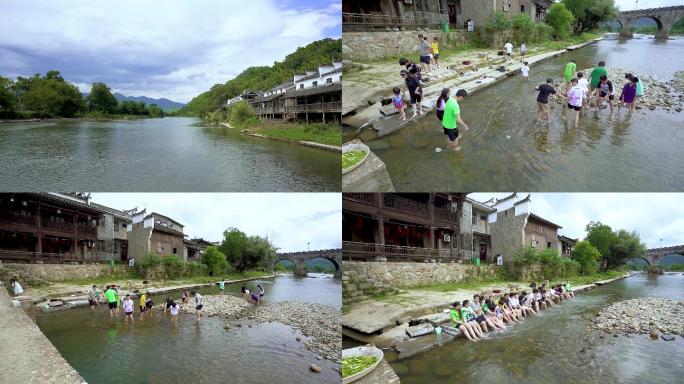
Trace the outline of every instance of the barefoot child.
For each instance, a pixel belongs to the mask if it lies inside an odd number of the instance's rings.
[[[129,319],[132,323],[134,321],[133,316],[133,301],[128,293],[123,301],[123,308],[125,316],[125,322],[127,323]]]
[[[394,89],[393,87],[393,92],[392,101],[396,109],[399,111],[401,118],[402,121],[406,120],[406,117],[405,112],[406,106],[404,102],[404,97],[399,87],[395,87]]]
[[[193,291],[191,291],[191,295],[193,295],[195,299],[196,303],[195,310],[196,308],[197,318],[198,322],[201,318],[201,314],[203,306],[203,299],[199,292]]]
[[[574,78],[571,82],[572,87],[568,91],[567,95],[568,101],[567,105],[569,109],[574,111],[574,127],[577,128],[579,120],[579,115],[582,108],[583,103],[584,93],[583,89],[578,86],[578,79]]]
[[[177,323],[177,318],[179,314],[180,307],[175,301],[171,300],[170,305],[171,322],[174,327]]]
[[[539,92],[537,99],[538,110],[537,111],[537,116],[538,120],[543,120],[545,117],[549,123],[551,120],[551,115],[550,110],[548,104],[548,99],[551,94],[556,94],[556,89],[552,86],[553,82],[553,78],[547,78],[546,83],[541,85],[536,88]]]
[[[614,107],[614,90],[612,82],[608,80],[607,75],[601,75],[597,90],[598,94],[596,105],[596,112],[598,112],[602,105],[604,100],[607,98],[609,107],[610,107],[611,116],[613,115]]]
[[[523,64],[522,68],[521,66],[521,71],[522,77],[526,80],[528,80],[529,74],[529,68],[528,63],[526,60]]]
[[[460,330],[468,339],[472,341],[479,340],[477,336],[473,330],[467,325],[464,315],[462,311],[461,303],[457,301],[452,304],[452,308],[450,312],[450,316],[452,324],[456,328]]]
[[[583,103],[583,107],[585,107],[587,103],[587,101],[589,94],[589,81],[584,77],[584,73],[582,72],[578,72],[580,73],[577,73],[578,82],[578,86],[583,89],[584,93]]]
[[[436,102],[436,115],[439,121],[443,121],[444,112],[446,103],[449,99],[450,92],[448,88],[443,88],[443,89],[439,97]]]
[[[467,95],[467,91],[463,89],[459,89],[454,97],[452,97],[446,102],[443,120],[442,121],[443,130],[448,139],[447,146],[452,148],[455,152],[461,149],[458,145],[459,139],[459,133],[458,126],[459,122],[468,132],[468,127],[462,119],[458,102],[463,100]]]
[[[415,117],[422,114],[422,109],[421,105],[422,99],[422,85],[420,80],[416,77],[417,71],[413,68],[409,71],[401,71],[401,76],[405,79],[405,83],[410,95],[410,99],[413,109],[413,117]]]
[[[619,99],[621,103],[628,107],[629,115],[633,112],[635,104],[636,94],[636,83],[638,82],[638,78],[634,77],[629,74],[628,73],[625,77],[629,80],[623,87],[621,94]]]

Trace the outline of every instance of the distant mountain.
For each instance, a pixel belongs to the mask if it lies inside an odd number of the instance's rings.
[[[156,99],[143,96],[137,96],[139,97],[131,96],[126,96],[115,91],[114,95],[117,100],[120,101],[128,100],[136,102],[144,102],[146,105],[155,104],[165,111],[172,111],[177,110],[185,106],[186,104],[172,101],[165,98]]]
[[[143,102],[147,105],[155,104],[165,111],[174,111],[183,108],[186,104],[169,100],[165,98],[156,99],[143,96],[127,96],[117,92],[113,94],[119,102],[126,100],[137,102]],[[90,94],[88,93],[81,93],[84,98]]]

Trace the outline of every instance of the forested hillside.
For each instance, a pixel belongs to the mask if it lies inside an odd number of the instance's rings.
[[[329,63],[334,60],[341,60],[341,39],[334,40],[329,38],[314,42],[304,47],[300,47],[293,53],[289,55],[281,62],[275,62],[273,66],[269,67],[264,66],[248,68],[236,77],[223,84],[216,84],[209,90],[193,98],[184,108],[180,109],[178,113],[182,115],[194,115],[199,116],[217,109],[229,99],[234,97],[246,90],[260,91],[265,90],[291,79],[295,73],[316,69],[319,65]]]

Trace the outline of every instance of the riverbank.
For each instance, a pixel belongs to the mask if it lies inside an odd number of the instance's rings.
[[[615,335],[620,334],[624,335],[633,333],[650,334],[652,338],[657,339],[660,335],[664,340],[669,338],[667,334],[684,335],[684,303],[662,298],[640,298],[621,301],[610,305],[598,313],[593,324],[594,329]]]
[[[287,325],[301,332],[305,339],[297,337],[297,341],[303,342],[308,350],[317,354],[320,358],[328,360],[338,365],[341,364],[341,349],[340,310],[327,305],[297,301],[266,302],[256,306],[240,297],[228,295],[204,295],[203,300],[203,315],[211,317],[221,317],[227,320],[225,330],[235,327],[241,327],[264,322],[279,322]],[[191,297],[190,303],[181,305],[181,312],[195,315],[194,301]],[[154,309],[161,310],[165,309],[165,304],[159,304]]]
[[[152,118],[163,118],[163,116],[133,115],[116,115],[104,114],[106,115],[94,116],[70,117],[60,117],[36,118],[0,119],[0,123],[13,123],[32,122],[41,123],[64,122],[96,122],[122,120],[136,120]]]
[[[37,383],[74,384],[86,383],[85,381],[71,365],[63,358],[59,352],[38,327],[20,307],[12,305],[12,301],[3,284],[0,283],[0,354],[0,362],[0,381],[4,383]]]
[[[215,286],[219,280],[212,278],[208,278],[203,281],[183,279],[167,281],[149,281],[141,279],[130,279],[114,277],[102,277],[94,279],[87,279],[52,283],[46,286],[36,287],[27,287],[18,300],[32,303],[36,309],[45,310],[47,305],[52,309],[65,309],[86,306],[88,305],[88,293],[94,283],[98,285],[102,292],[105,285],[116,284],[122,288],[121,295],[130,294],[134,298],[139,297],[139,292],[146,291],[151,295],[162,295],[187,289]],[[256,274],[254,275],[226,280],[226,284],[235,284],[253,280],[273,278],[276,274]]]
[[[393,348],[399,340],[405,337],[405,331],[410,320],[423,319],[434,322],[448,320],[448,315],[442,311],[449,308],[454,300],[472,300],[473,294],[482,293],[520,291],[528,289],[529,282],[513,281],[485,281],[434,285],[434,287],[418,287],[400,290],[398,294],[387,295],[343,306],[343,313],[341,322],[343,335],[365,343],[370,343],[383,348]],[[579,292],[588,289],[630,276],[630,274],[608,274],[591,277],[591,281],[587,281],[585,277],[565,279],[558,282],[569,281],[576,285],[575,291]]]
[[[423,73],[424,88],[423,100],[436,98],[444,87],[453,88],[457,87],[466,88],[470,92],[502,79],[519,70],[522,65],[515,54],[513,63],[506,63],[506,57],[498,55],[498,49],[475,49],[460,52],[441,60],[441,69],[433,70],[431,75]],[[397,60],[390,61],[382,60],[375,63],[350,63],[346,68],[343,80],[343,124],[359,127],[369,120],[362,121],[365,116],[354,118],[353,113],[360,115],[362,110],[370,108],[377,113],[381,100],[390,96],[392,87],[406,87],[398,74],[400,67]],[[556,42],[528,48],[528,55],[525,60],[532,66],[548,59],[601,40],[600,36],[584,41],[572,41]],[[498,72],[498,66],[505,66],[505,72]],[[472,81],[474,84],[464,84]]]
[[[241,129],[241,133],[247,135],[260,138],[264,138],[301,145],[323,150],[335,152],[341,152],[342,133],[339,125],[323,124],[276,124],[272,125],[262,125]]]

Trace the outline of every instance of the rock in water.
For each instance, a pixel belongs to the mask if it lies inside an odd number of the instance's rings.
[[[223,328],[225,329],[223,330],[228,330],[230,329],[230,325],[229,324],[225,324]]]
[[[656,330],[652,330],[650,333],[650,336],[652,340],[657,340],[659,335],[659,334]]]
[[[321,367],[313,363],[311,363],[309,367],[309,369],[313,372],[320,373],[322,369]]]
[[[676,338],[672,335],[666,334],[661,334],[660,336],[663,340],[668,341],[672,341]]]

